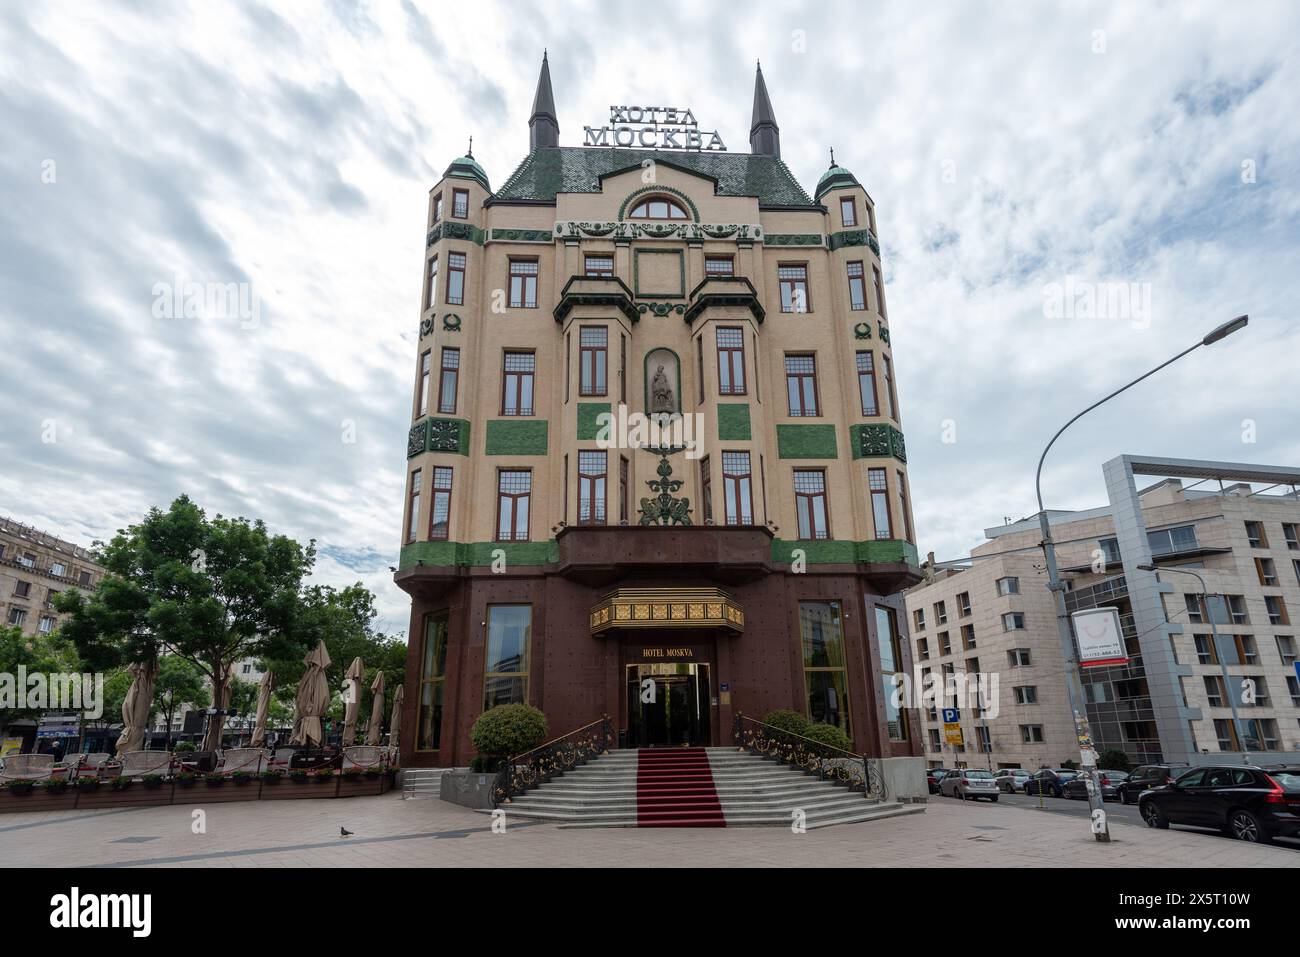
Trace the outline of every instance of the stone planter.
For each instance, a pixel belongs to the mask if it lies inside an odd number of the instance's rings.
[[[446,769],[439,777],[439,795],[441,800],[475,809],[492,808],[491,793],[497,776],[495,772],[480,772],[467,769]]]

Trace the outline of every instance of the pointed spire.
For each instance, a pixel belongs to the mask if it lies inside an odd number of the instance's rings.
[[[547,53],[544,49],[544,55],[529,123],[530,133],[530,150],[542,147],[558,147],[559,127],[555,109]]]
[[[780,158],[779,128],[776,122],[774,113],[759,62],[756,72],[750,139],[751,153],[770,155]]]

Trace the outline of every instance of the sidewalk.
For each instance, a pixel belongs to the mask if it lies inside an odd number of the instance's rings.
[[[191,833],[192,807],[177,806],[79,813],[9,814],[0,819],[0,863],[6,866],[359,867],[386,866],[500,867],[505,866],[683,866],[1062,867],[1300,867],[1300,851],[1244,844],[1207,832],[1161,831],[1125,824],[1113,824],[1111,845],[1096,844],[1083,818],[1029,809],[932,801],[923,814],[794,834],[785,828],[560,830],[549,824],[508,821],[507,834],[491,834],[489,816],[431,799],[403,801],[398,794],[335,801],[227,803],[206,807],[206,833]],[[340,825],[356,833],[341,839]]]

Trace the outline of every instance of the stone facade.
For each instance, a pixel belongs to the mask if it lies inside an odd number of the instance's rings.
[[[102,569],[92,561],[87,549],[47,534],[8,518],[0,517],[0,616],[0,626],[21,628],[24,635],[49,634],[58,628],[62,617],[53,607],[52,596],[68,589],[93,590],[102,574]]]

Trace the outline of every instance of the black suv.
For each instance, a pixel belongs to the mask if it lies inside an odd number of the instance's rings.
[[[1139,796],[1143,791],[1173,783],[1176,778],[1191,767],[1186,763],[1168,763],[1140,766],[1133,771],[1128,778],[1117,786],[1116,790],[1121,803],[1126,805],[1136,803]]]
[[[1300,836],[1300,765],[1200,767],[1184,772],[1173,784],[1161,786],[1142,794],[1139,800],[1139,812],[1149,827],[1166,828],[1172,823],[1216,828],[1241,841],[1267,843],[1280,836],[1291,837]]]

